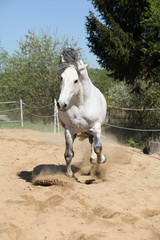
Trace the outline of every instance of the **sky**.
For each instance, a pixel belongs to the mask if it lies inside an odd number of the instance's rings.
[[[78,47],[82,48],[83,59],[92,67],[96,68],[100,68],[95,55],[89,51],[91,50],[87,46],[87,35],[85,25],[86,18],[89,14],[89,10],[95,11],[90,1],[86,0],[0,0],[0,42],[2,47],[11,55],[14,51],[14,50],[18,49],[18,41],[20,41],[28,31],[28,29],[32,29],[38,34],[42,29],[45,30],[49,29],[49,32],[52,36],[52,33],[57,33],[57,36],[61,38],[66,36],[70,39],[73,38],[76,42],[78,39]]]

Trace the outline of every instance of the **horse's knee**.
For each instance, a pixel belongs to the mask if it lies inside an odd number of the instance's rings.
[[[73,150],[71,151],[66,151],[64,154],[65,159],[67,164],[71,164],[69,163],[71,162],[74,155],[74,151]]]
[[[101,154],[102,150],[102,144],[101,143],[97,144],[95,147],[94,145],[94,150],[97,155]]]
[[[100,143],[98,143],[94,148],[95,153],[97,154],[97,163],[99,164],[107,162],[106,161],[106,156],[100,153],[102,153],[102,144]]]
[[[67,169],[66,174],[67,176],[72,177],[73,175],[73,173],[71,167],[71,162],[74,155],[74,152],[72,151],[66,151],[64,155],[66,162]]]

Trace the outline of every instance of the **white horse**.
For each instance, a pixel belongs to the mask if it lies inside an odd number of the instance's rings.
[[[94,86],[90,79],[86,68],[87,66],[78,56],[77,52],[72,49],[67,49],[61,54],[59,68],[61,68],[61,90],[58,102],[57,102],[59,118],[61,124],[65,130],[65,135],[66,147],[64,155],[66,161],[67,169],[67,175],[71,177],[74,175],[71,168],[71,162],[74,155],[73,148],[73,143],[78,133],[87,133],[89,140],[91,144],[91,151],[90,162],[93,164],[98,163],[98,164],[106,162],[106,157],[102,153],[102,145],[100,140],[101,132],[101,126],[104,122],[106,115],[107,106],[106,101],[104,97],[100,91]]]

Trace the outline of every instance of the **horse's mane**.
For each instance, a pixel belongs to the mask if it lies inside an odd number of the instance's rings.
[[[71,48],[67,48],[62,52],[61,56],[63,56],[64,63],[63,61],[62,63],[61,59],[57,67],[56,68],[59,74],[60,74],[66,69],[70,66],[73,65],[78,72],[78,67],[77,63],[80,59],[80,58],[77,51]]]

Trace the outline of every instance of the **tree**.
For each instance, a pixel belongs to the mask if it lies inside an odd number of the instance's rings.
[[[105,97],[106,99],[107,97],[107,92],[109,89],[113,80],[112,78],[108,76],[108,72],[104,69],[97,69],[89,68],[88,71],[89,75],[91,80],[98,89],[102,92]]]
[[[136,93],[132,91],[132,89],[131,85],[129,85],[123,82],[117,82],[115,83],[117,84],[113,83],[109,90],[107,94],[109,104],[118,107],[122,108],[121,107],[133,109],[140,109],[140,111],[136,110],[125,111],[125,115],[128,120],[127,122],[127,126],[142,128],[159,128],[160,124],[160,111],[156,110],[156,108],[158,109],[160,104],[160,93],[158,83],[154,83],[149,89],[146,85],[148,83],[144,82],[141,86],[141,94],[136,94]],[[111,108],[112,112],[119,112],[119,109],[117,109]],[[150,111],[146,110],[146,109],[150,109],[154,107],[155,111]]]
[[[6,64],[8,60],[8,56],[9,56],[7,51],[1,46],[1,45],[0,43],[0,79],[2,76],[5,63]]]
[[[144,75],[150,80],[160,82],[160,5],[159,0],[148,0],[149,4],[149,7],[147,7],[142,15],[141,20],[141,24],[143,31],[142,35],[143,39],[142,46],[142,51],[144,54],[143,58],[142,56],[143,71]]]
[[[115,84],[114,82],[109,89],[107,96],[108,96],[108,100],[109,104],[120,108],[124,107],[126,108],[131,106],[132,97],[131,94],[131,86],[130,86],[123,82],[118,82]]]
[[[91,0],[94,7],[99,13],[98,18],[91,10],[89,15],[86,19],[86,24],[88,45],[92,52],[97,55],[100,65],[110,71],[113,75],[115,79],[125,80],[130,83],[134,84],[136,79],[147,77],[152,78],[153,81],[158,81],[158,76],[154,74],[155,70],[159,65],[160,54],[157,45],[159,46],[159,39],[158,30],[160,26],[160,22],[158,18],[159,14],[159,10],[155,16],[153,8],[155,3],[157,3],[156,8],[160,9],[159,0],[109,0]],[[151,26],[151,22],[153,22],[156,17],[156,23]],[[152,51],[148,47],[148,45],[152,45]],[[157,49],[155,55],[154,49]],[[150,23],[150,27],[146,25]],[[153,70],[151,77],[151,69]],[[149,21],[151,17],[152,21]]]

